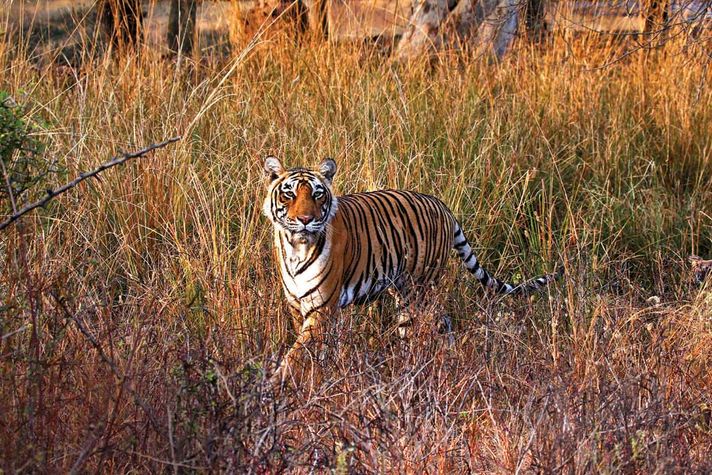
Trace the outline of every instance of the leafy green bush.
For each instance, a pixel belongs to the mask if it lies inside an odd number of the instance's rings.
[[[41,121],[28,116],[25,110],[5,91],[0,91],[0,159],[3,185],[0,189],[0,201],[3,205],[3,212],[10,212],[29,196],[29,191],[33,189],[40,189],[46,183],[48,176],[58,173],[57,164],[43,158],[45,147],[39,135],[43,127]]]

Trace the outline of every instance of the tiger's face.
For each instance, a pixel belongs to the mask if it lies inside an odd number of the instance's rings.
[[[264,169],[267,180],[267,196],[264,202],[263,209],[264,214],[276,225],[292,234],[305,239],[324,231],[336,212],[337,202],[331,187],[331,181],[336,171],[336,163],[331,159],[326,159],[320,166],[318,170],[299,168],[285,170],[277,158],[270,156],[265,159]]]
[[[705,282],[708,277],[712,277],[712,260],[704,260],[697,256],[692,255],[688,259],[692,267],[693,277],[693,283],[697,286],[702,286]]]

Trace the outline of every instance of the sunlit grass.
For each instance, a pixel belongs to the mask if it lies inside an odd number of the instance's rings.
[[[181,133],[183,141],[76,189],[2,236],[3,336],[23,327],[33,311],[38,314],[40,346],[36,357],[27,330],[2,339],[2,424],[3,468],[70,469],[87,445],[86,468],[165,468],[159,460],[215,469],[351,464],[358,471],[448,470],[473,471],[568,468],[577,472],[636,468],[646,472],[664,457],[670,467],[705,467],[709,447],[710,303],[687,286],[686,255],[712,255],[712,97],[706,65],[685,55],[652,54],[599,69],[580,60],[586,51],[521,50],[499,66],[460,57],[445,57],[431,65],[399,65],[360,47],[266,37],[229,61],[184,62],[180,68],[146,51],[139,57],[98,58],[74,70],[35,66],[18,47],[0,44],[0,85],[46,122],[47,156],[58,157],[71,177],[115,155]],[[503,277],[528,277],[565,263],[568,277],[537,302],[492,302],[453,259],[441,293],[457,323],[458,344],[449,351],[426,333],[405,348],[371,320],[388,321],[389,305],[346,310],[340,325],[343,339],[328,368],[334,376],[310,397],[272,406],[260,385],[265,366],[293,337],[271,255],[271,229],[261,214],[263,156],[275,153],[288,165],[315,165],[328,155],[337,160],[336,187],[344,193],[385,188],[411,189],[440,196],[456,213],[485,265]],[[61,294],[127,378],[116,378],[52,296]],[[312,423],[313,433],[303,427],[279,429],[279,417]],[[272,449],[259,444],[266,426],[277,435]],[[29,282],[20,258],[22,241],[27,247]],[[157,428],[137,401],[136,393],[151,409]],[[656,294],[664,303],[654,308],[644,301]]]

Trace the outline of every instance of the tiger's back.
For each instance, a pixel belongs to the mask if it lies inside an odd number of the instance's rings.
[[[390,287],[400,291],[406,285],[421,285],[435,280],[441,275],[453,244],[456,221],[444,203],[434,197],[410,191],[390,190],[375,191],[338,197],[339,207],[333,223],[335,227],[343,227],[345,239],[344,260],[342,275],[342,289],[338,305],[343,307],[353,303],[362,303],[371,300]]]

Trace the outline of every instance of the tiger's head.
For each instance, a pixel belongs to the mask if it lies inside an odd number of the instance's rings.
[[[296,168],[285,170],[277,157],[267,156],[264,162],[264,169],[267,185],[267,194],[263,207],[264,214],[271,220],[273,224],[304,240],[325,231],[328,224],[336,213],[337,203],[331,184],[337,169],[334,159],[325,159],[316,170],[301,168]]]
[[[702,286],[705,282],[708,277],[712,277],[712,259],[708,260],[704,260],[697,256],[693,255],[688,258],[691,265],[691,269],[693,273],[693,281],[694,285],[698,286]]]

